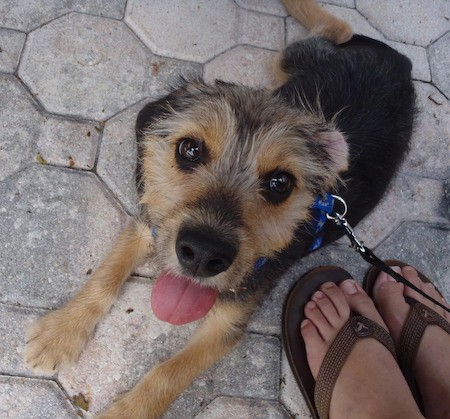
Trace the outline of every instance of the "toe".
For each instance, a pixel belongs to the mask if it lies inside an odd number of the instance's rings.
[[[331,282],[329,282],[322,285],[321,290],[329,298],[337,312],[340,318],[346,321],[349,317],[350,311],[348,304],[345,297],[342,292],[337,285]]]
[[[317,329],[322,338],[327,341],[332,337],[333,332],[331,324],[329,322],[320,309],[318,305],[315,301],[309,301],[305,307],[305,314],[306,318],[312,322]]]
[[[326,353],[327,347],[328,347],[322,338],[318,331],[316,327],[311,321],[306,319],[301,324],[301,335],[305,342],[305,347],[307,355],[308,363],[310,367],[311,372],[314,378],[316,378],[322,361]]]
[[[330,325],[334,327],[338,327],[342,326],[342,321],[340,320],[340,316],[334,305],[332,301],[325,293],[321,291],[317,291],[317,292],[313,294],[312,299],[316,304],[318,308],[321,312]]]
[[[398,344],[402,328],[408,314],[410,307],[406,302],[404,296],[405,289],[404,285],[395,281],[392,277],[381,271],[376,281],[373,288],[374,301],[393,338],[395,343]],[[398,267],[391,267],[396,272],[401,274],[401,269]]]
[[[353,280],[346,280],[340,284],[340,288],[345,296],[347,302],[350,309],[355,312],[374,321],[387,329],[387,328],[382,318],[376,308],[373,301],[371,299],[357,282]]]

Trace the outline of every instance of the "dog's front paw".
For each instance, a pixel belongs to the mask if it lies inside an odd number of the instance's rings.
[[[28,367],[34,370],[46,372],[53,372],[61,366],[71,364],[77,360],[89,337],[89,333],[79,324],[63,309],[54,312],[36,321],[31,327],[28,334],[28,341],[25,348],[25,361]]]

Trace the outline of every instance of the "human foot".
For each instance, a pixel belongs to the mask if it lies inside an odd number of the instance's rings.
[[[450,334],[437,325],[430,325],[426,328],[419,345],[415,359],[412,365],[412,372],[422,397],[425,413],[428,418],[450,418],[450,358],[447,351],[450,346]],[[381,315],[389,329],[397,348],[399,348],[403,328],[411,309],[410,305],[406,302],[405,297],[410,297],[430,308],[450,323],[450,316],[448,312],[426,299],[410,288],[399,283],[382,271],[378,276],[373,288],[373,297]],[[436,300],[448,305],[433,285],[422,281],[414,268],[407,266],[403,268],[397,267],[392,268]]]
[[[394,358],[387,348],[375,339],[363,339],[356,342],[338,376],[333,390],[329,409],[330,417],[362,418],[399,417],[422,417]],[[339,285],[329,282],[322,285],[305,306],[305,319],[301,325],[301,333],[305,343],[307,358],[313,377],[317,379],[322,364],[333,343],[350,317],[350,311],[356,312],[378,324],[386,330],[387,328],[372,301],[354,280],[346,280]]]

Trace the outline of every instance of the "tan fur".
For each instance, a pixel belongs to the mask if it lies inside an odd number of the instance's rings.
[[[283,3],[290,15],[311,32],[316,35],[318,35],[328,39],[337,44],[345,43],[351,39],[353,32],[350,26],[342,20],[332,15],[321,7],[315,0],[283,0]]]
[[[171,114],[170,118],[161,119],[145,133],[142,167],[144,193],[141,198],[142,216],[129,224],[106,259],[75,298],[62,308],[37,321],[30,331],[25,357],[29,366],[38,370],[51,371],[76,361],[97,324],[110,309],[122,285],[133,270],[151,253],[157,258],[162,270],[183,274],[175,250],[177,235],[183,225],[205,225],[239,243],[239,251],[232,264],[226,271],[202,280],[203,284],[214,287],[220,292],[233,292],[243,286],[244,279],[252,270],[256,260],[261,256],[271,257],[290,243],[297,225],[308,220],[309,209],[319,188],[331,190],[339,179],[339,172],[344,169],[347,161],[347,150],[338,142],[332,156],[325,164],[314,153],[314,148],[326,149],[336,136],[335,129],[318,116],[306,112],[302,114],[274,98],[270,92],[256,91],[254,95],[241,95],[224,88],[221,95],[211,95]],[[186,347],[171,359],[153,368],[133,389],[111,405],[101,418],[156,418],[163,414],[173,400],[202,372],[231,350],[238,341],[259,297],[253,294],[243,302],[219,300]],[[351,34],[349,27],[341,21],[331,16],[310,0],[284,0],[291,14],[313,31],[338,42],[344,42]],[[279,168],[289,171],[296,179],[295,187],[288,199],[276,205],[270,204],[261,192],[261,178]],[[203,142],[209,153],[209,162],[190,172],[180,170],[176,160],[177,145],[182,138],[192,138]],[[201,198],[215,195],[230,196],[235,200],[243,222],[237,226],[220,218],[218,214],[199,205]],[[242,130],[247,121],[238,120],[235,108],[248,112],[247,119],[262,121],[256,130]],[[193,98],[202,95],[203,84],[192,82],[185,87]],[[157,239],[152,238],[151,227],[157,228]]]

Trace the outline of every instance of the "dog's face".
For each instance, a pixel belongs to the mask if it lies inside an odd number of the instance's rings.
[[[271,257],[289,245],[298,225],[308,220],[309,208],[317,195],[335,186],[339,172],[347,167],[347,147],[343,137],[319,117],[292,107],[279,97],[268,92],[220,83],[210,87],[198,82],[187,84],[165,98],[147,106],[139,115],[141,172],[139,176],[142,204],[147,218],[156,231],[155,244],[163,270],[187,277],[204,285],[214,287],[220,292],[239,286],[239,282],[251,271],[260,257]]]

